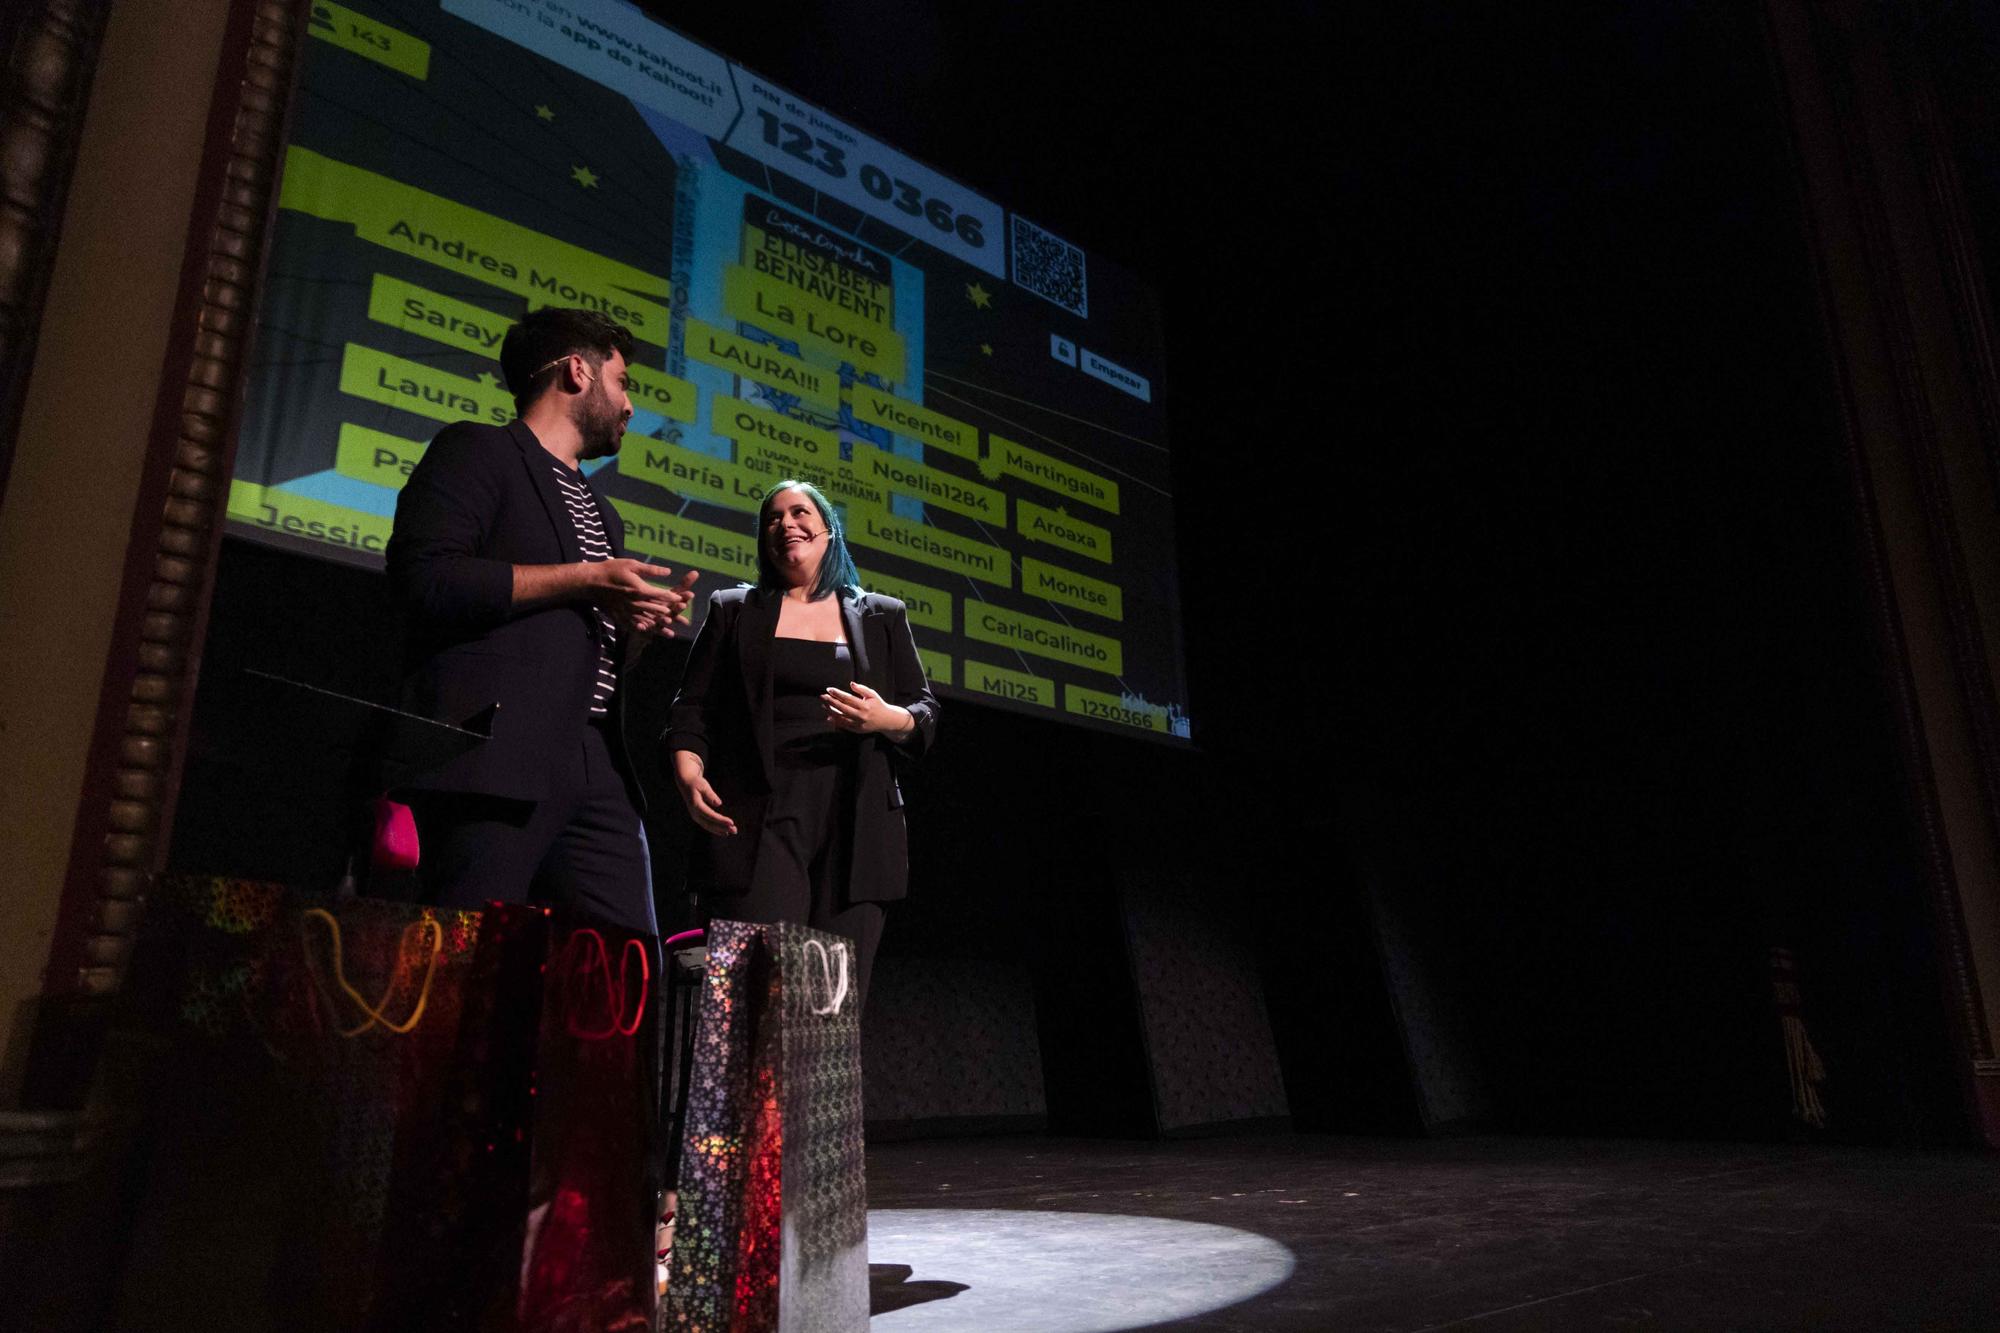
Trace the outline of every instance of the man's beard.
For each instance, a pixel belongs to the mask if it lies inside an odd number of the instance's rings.
[[[600,385],[594,384],[589,392],[580,396],[572,410],[572,418],[583,444],[581,459],[586,460],[616,455],[621,445],[626,418],[612,406]]]

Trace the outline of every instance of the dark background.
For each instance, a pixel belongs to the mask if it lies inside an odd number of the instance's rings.
[[[1196,754],[953,704],[935,758],[911,785],[914,896],[891,917],[890,955],[1026,959],[1035,973],[1053,1128],[1148,1133],[1144,1056],[1118,946],[1120,901],[1162,867],[1194,868],[1218,921],[1252,929],[1297,1126],[1402,1133],[1457,1124],[1547,1132],[1773,1136],[1794,1131],[1769,985],[1768,950],[1794,950],[1836,1137],[1926,1144],[1964,1136],[1883,658],[1869,623],[1862,546],[1778,93],[1755,4],[1402,5],[1378,15],[1291,4],[1172,21],[1153,5],[953,5],[902,2],[794,5],[785,24],[735,6],[675,6],[662,19],[1156,283],[1164,297]],[[174,854],[177,867],[330,879],[325,791],[337,729],[272,757],[271,732],[234,669],[249,662],[388,698],[395,644],[375,576],[231,540],[225,551]],[[1992,128],[1992,25],[1942,5],[1944,88],[1963,129]],[[1999,173],[1973,152],[1966,189],[1984,226]],[[1276,480],[1224,491],[1200,480],[1233,458]],[[686,832],[663,787],[653,828],[663,856]],[[648,661],[652,697],[671,688],[672,653]],[[1421,1032],[1398,1025],[1413,993],[1425,997]]]

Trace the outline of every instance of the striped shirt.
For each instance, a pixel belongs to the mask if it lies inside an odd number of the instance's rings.
[[[584,561],[608,561],[610,552],[607,534],[593,495],[578,473],[558,463],[553,466]],[[605,716],[618,683],[613,655],[617,642],[617,626],[605,610],[594,608],[598,624],[598,671],[589,711],[592,718]]]

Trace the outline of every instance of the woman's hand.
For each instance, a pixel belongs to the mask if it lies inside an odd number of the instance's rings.
[[[874,690],[860,682],[851,682],[852,693],[835,688],[823,692],[822,699],[827,711],[827,721],[836,729],[860,734],[878,733],[897,743],[908,738],[914,730],[914,720],[908,710],[887,702]]]
[[[732,836],[738,831],[735,823],[723,813],[719,796],[705,779],[703,761],[699,755],[690,750],[676,750],[673,755],[675,781],[690,817],[704,831],[717,836]]]

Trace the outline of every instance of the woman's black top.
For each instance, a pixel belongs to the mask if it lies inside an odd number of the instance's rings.
[[[849,689],[853,680],[852,660],[848,644],[777,636],[772,643],[772,710],[774,757],[784,767],[838,762],[853,752],[857,738],[852,733],[836,731],[829,722],[821,695],[829,688]]]

